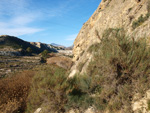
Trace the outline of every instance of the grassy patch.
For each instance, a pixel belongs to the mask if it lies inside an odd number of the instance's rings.
[[[149,16],[150,18],[150,13],[147,13],[145,16],[141,15],[137,20],[132,23],[132,28],[134,29],[138,27],[143,24],[147,19],[148,21]]]

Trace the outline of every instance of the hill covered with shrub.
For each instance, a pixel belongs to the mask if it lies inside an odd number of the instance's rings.
[[[41,43],[29,42],[23,40],[13,36],[3,35],[1,35],[0,38],[0,49],[4,49],[4,47],[6,51],[7,50],[6,48],[11,51],[12,49],[21,51],[23,54],[26,50],[27,52],[31,51],[30,52],[32,51],[32,53],[40,53],[45,50],[48,50],[50,52],[57,52],[57,48],[56,50],[57,47],[53,47],[50,45]]]

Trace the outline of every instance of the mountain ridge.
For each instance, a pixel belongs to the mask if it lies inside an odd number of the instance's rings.
[[[24,51],[29,47],[31,48],[33,53],[40,53],[45,50],[48,50],[50,52],[57,52],[57,50],[65,50],[63,49],[65,48],[56,46],[49,44],[47,44],[39,42],[31,42],[25,41],[17,37],[13,36],[5,35],[1,35],[0,38],[0,47],[1,51],[20,51],[24,50]]]

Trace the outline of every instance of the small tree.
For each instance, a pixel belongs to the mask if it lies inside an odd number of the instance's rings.
[[[41,54],[43,58],[47,58],[48,56],[49,51],[48,50],[44,50]]]
[[[46,62],[46,60],[48,56],[49,51],[48,50],[44,50],[41,54],[42,55],[41,62]]]
[[[32,50],[29,46],[26,50],[27,53],[31,55],[32,51]]]

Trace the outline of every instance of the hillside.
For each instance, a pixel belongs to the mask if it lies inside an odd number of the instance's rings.
[[[6,51],[17,51],[24,50],[24,51],[29,47],[31,48],[33,53],[39,53],[45,50],[47,50],[51,52],[57,52],[56,48],[58,47],[54,47],[50,45],[41,43],[39,42],[28,42],[13,36],[3,35],[1,35],[0,38],[0,49]]]
[[[52,46],[58,47],[64,49],[67,47],[54,43],[51,43]]]
[[[43,83],[44,79],[42,74],[38,74],[38,78],[34,77],[34,81],[32,91],[39,90],[46,90],[46,95],[50,95],[45,97],[45,95],[39,93],[40,96],[33,94],[33,92],[29,94],[29,106],[33,106],[33,108],[27,110],[31,111],[29,112],[37,111],[37,113],[44,112],[44,113],[51,112],[76,113],[150,113],[150,70],[149,66],[150,58],[150,52],[149,41],[150,31],[149,27],[150,19],[150,0],[102,0],[102,1],[97,9],[87,22],[83,26],[74,42],[73,54],[73,58],[74,64],[71,69],[62,76],[63,71],[57,71],[56,70],[57,74],[53,74],[49,73],[54,78],[47,81]],[[33,102],[37,97],[41,101]],[[44,77],[48,77],[46,71]],[[47,86],[46,89],[43,85]],[[69,71],[69,77],[67,76]],[[40,80],[37,83],[36,80]],[[60,79],[56,78],[59,76]],[[36,104],[39,102],[39,105]],[[38,85],[41,83],[42,85]]]
[[[96,82],[94,86],[100,88],[98,92],[100,106],[103,109],[99,110],[103,113],[109,113],[109,111],[121,113],[140,113],[149,113],[150,108],[149,105],[149,99],[150,99],[148,91],[150,89],[149,80],[149,63],[145,63],[150,61],[149,57],[149,52],[150,24],[150,0],[102,0],[102,1],[95,12],[90,18],[83,26],[74,42],[73,54],[74,54],[73,60],[75,63],[71,70],[69,77],[75,77],[79,75],[82,79],[82,75],[86,75],[88,79],[91,79]],[[97,95],[89,90],[85,92],[83,89],[83,93]],[[92,82],[89,87],[91,88]],[[96,81],[95,76],[97,79]]]
[[[41,50],[28,42],[25,41],[13,36],[3,35],[1,35],[0,38],[0,47],[1,49],[6,48],[11,48],[15,50],[17,50],[21,49],[25,50],[29,47],[32,49],[33,53],[40,53],[41,51]]]
[[[86,66],[83,67],[83,71],[82,71],[84,74],[84,69],[85,71],[88,64],[88,63],[92,57],[92,54],[89,54],[87,51],[90,46],[96,43],[99,43],[103,37],[103,35],[104,31],[110,28],[119,29],[124,29],[127,35],[131,36],[129,37],[134,37],[135,40],[140,39],[138,38],[146,37],[147,42],[149,42],[150,30],[150,17],[149,19],[150,13],[150,1],[148,0],[102,0],[102,1],[95,12],[83,26],[74,42],[73,55],[74,53],[73,61],[77,62],[75,63],[77,64],[73,67],[72,68],[72,73],[74,73],[78,72],[77,65],[79,65],[80,62],[87,62]],[[72,75],[71,73],[70,77]]]
[[[33,70],[25,71],[15,76],[8,78],[0,79],[0,88],[5,90],[0,90],[0,94],[2,94],[0,102],[0,112],[12,112],[35,113],[150,113],[150,0],[102,0],[96,11],[83,26],[74,42],[73,51],[73,60],[72,57],[72,50],[61,50],[57,49],[59,54],[45,52],[46,54],[44,58],[47,64],[40,65],[35,68],[30,68]],[[56,49],[53,45],[49,45],[37,42],[30,42],[30,44],[38,49],[48,47]],[[17,66],[11,64],[11,68]],[[35,63],[39,61],[38,57]],[[8,86],[4,85],[8,82]],[[49,58],[46,57],[49,54]],[[32,61],[31,57],[30,61]]]

